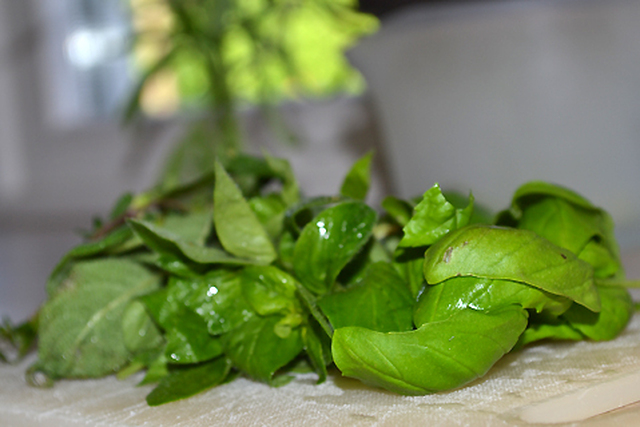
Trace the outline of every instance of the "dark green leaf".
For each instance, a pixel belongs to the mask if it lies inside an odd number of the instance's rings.
[[[223,382],[229,373],[231,366],[230,360],[222,357],[198,365],[185,367],[173,370],[170,374],[162,379],[158,385],[146,398],[147,403],[151,406],[156,406],[189,397],[209,389]]]
[[[295,246],[293,263],[296,274],[304,287],[317,294],[323,294],[329,291],[342,269],[360,250],[370,238],[377,216],[374,210],[360,202],[346,202],[324,210],[309,223],[304,228]]]
[[[281,320],[280,316],[263,317],[254,315],[239,327],[223,337],[226,339],[225,352],[232,361],[233,365],[255,379],[269,382],[276,371],[291,362],[303,349],[300,328],[295,329],[285,338],[280,337],[276,332],[276,327]]]
[[[406,284],[390,264],[382,262],[378,262],[370,265],[363,280],[345,291],[333,293],[325,296],[318,301],[319,306],[330,321],[334,329],[350,326],[358,326],[380,332],[401,331],[413,330],[412,311],[414,301]]]
[[[172,313],[169,321],[162,326],[166,332],[165,336],[167,343],[165,350],[165,356],[169,363],[186,364],[192,364],[210,360],[222,354],[222,346],[219,339],[211,336],[208,331],[207,324],[203,318],[188,307],[181,305],[178,310]]]

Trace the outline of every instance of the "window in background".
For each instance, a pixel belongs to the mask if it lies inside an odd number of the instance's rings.
[[[42,79],[47,85],[48,98],[47,118],[51,124],[73,127],[78,127],[89,120],[102,119],[115,116],[120,110],[127,94],[131,89],[132,81],[128,56],[129,37],[131,33],[130,14],[125,2],[118,0],[60,0],[58,1],[41,1],[41,6],[45,16],[45,47],[47,59],[46,76]]]

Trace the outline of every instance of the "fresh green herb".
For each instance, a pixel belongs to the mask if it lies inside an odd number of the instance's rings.
[[[150,406],[182,399],[242,375],[277,386],[289,382],[294,368],[303,364],[312,368],[322,383],[333,363],[344,375],[402,394],[422,394],[457,388],[485,374],[504,354],[541,339],[610,340],[623,331],[635,308],[626,288],[638,283],[625,281],[609,215],[570,190],[537,181],[517,189],[510,208],[498,214],[496,223],[478,223],[473,197],[453,204],[436,184],[415,201],[386,197],[381,216],[363,201],[368,191],[371,154],[367,154],[346,175],[338,195],[303,199],[289,163],[282,159],[241,156],[211,165],[213,173],[190,183],[123,198],[89,241],[70,251],[55,268],[48,283],[49,299],[38,313],[38,361],[29,372],[33,383],[49,384],[49,380],[101,376],[117,373],[120,378],[145,369],[143,384],[158,383],[146,399]],[[35,321],[17,328],[5,324],[0,335],[25,354],[35,334]]]

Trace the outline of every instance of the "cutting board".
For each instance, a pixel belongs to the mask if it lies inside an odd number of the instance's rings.
[[[445,426],[525,426],[554,422],[558,425],[603,426],[640,425],[640,405],[632,403],[640,399],[640,315],[636,315],[624,333],[611,342],[544,343],[507,355],[485,377],[457,390],[425,396],[401,396],[364,386],[357,381],[341,377],[335,370],[324,384],[316,385],[315,374],[302,374],[286,386],[275,388],[242,378],[186,400],[152,408],[147,406],[144,399],[151,387],[136,387],[139,376],[120,381],[112,377],[96,380],[60,381],[52,389],[35,389],[24,383],[24,373],[29,361],[17,366],[0,366],[0,425],[7,427],[39,426],[54,427],[96,426],[111,427],[202,427],[231,425],[238,426],[406,426],[416,425]],[[627,404],[624,409],[603,413]]]

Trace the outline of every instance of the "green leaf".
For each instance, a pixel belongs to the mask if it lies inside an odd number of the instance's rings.
[[[226,342],[225,352],[232,361],[234,366],[255,379],[267,382],[271,380],[275,372],[293,360],[303,349],[300,328],[295,329],[285,338],[280,337],[276,332],[276,326],[281,321],[281,316],[274,316],[262,317],[254,314],[245,322],[230,333],[224,336]]]
[[[345,177],[341,186],[340,193],[341,195],[358,200],[364,200],[366,197],[370,187],[371,163],[373,155],[373,152],[369,152],[354,163],[354,164]]]
[[[55,295],[44,304],[40,313],[39,330],[39,367],[53,378],[70,377],[98,377],[117,371],[128,361],[130,354],[126,347],[122,329],[122,319],[125,309],[132,300],[141,295],[156,289],[159,285],[159,278],[141,266],[126,259],[105,259],[79,262],[72,267],[68,277],[60,286]]]
[[[555,245],[531,231],[480,225],[473,225],[454,231],[429,248],[425,254],[424,274],[428,284],[436,284],[456,276],[467,276],[514,281],[527,284],[553,294],[569,298],[593,311],[599,311],[600,305],[597,290],[594,283],[592,267],[568,251]]]
[[[514,346],[514,350],[518,350],[525,346],[537,341],[546,340],[563,340],[580,341],[585,339],[584,335],[570,325],[566,320],[559,318],[550,320],[546,319],[541,322],[537,322],[533,316],[530,324],[520,337],[518,343]]]
[[[443,320],[453,315],[459,310],[468,308],[476,310],[488,311],[511,305],[518,305],[525,309],[531,309],[539,313],[544,311],[553,316],[557,316],[565,312],[573,304],[570,299],[552,294],[525,284],[511,281],[471,277],[454,277],[436,285],[427,286],[419,298],[414,309],[414,323],[418,327],[426,323]]]
[[[186,240],[175,234],[163,228],[146,221],[138,220],[128,220],[130,226],[149,248],[164,257],[164,261],[173,260],[191,261],[200,264],[246,265],[255,261],[235,257],[230,255],[223,250],[213,247],[208,247],[201,244]]]
[[[326,295],[317,302],[319,306],[330,321],[334,329],[350,326],[358,326],[380,332],[401,331],[413,330],[412,311],[414,301],[406,284],[390,264],[383,262],[379,262],[370,265],[363,280],[345,291]]]
[[[288,206],[292,206],[300,201],[300,189],[290,164],[287,160],[273,157],[266,153],[265,152],[264,156],[267,163],[271,170],[282,182],[282,189],[280,193],[283,201]]]
[[[345,202],[324,210],[305,226],[295,246],[293,263],[296,274],[304,287],[317,294],[323,294],[329,291],[342,269],[360,250],[370,238],[377,216],[374,210],[361,202]]]
[[[132,232],[127,226],[123,226],[116,229],[101,239],[96,241],[91,241],[77,246],[67,252],[51,273],[46,285],[47,293],[51,296],[55,293],[67,276],[75,261],[104,254],[119,247],[124,244],[134,236]]]
[[[419,395],[457,388],[486,374],[495,363],[514,346],[527,324],[526,310],[512,306],[500,311],[486,313],[467,309],[462,310],[446,320],[424,324],[416,330],[408,332],[379,332],[359,327],[347,327],[336,330],[333,337],[332,348],[333,359],[343,375],[359,379],[366,384],[384,388],[393,392],[410,395]]]
[[[228,375],[231,368],[231,363],[227,358],[221,357],[208,362],[193,366],[182,367],[174,370],[167,376],[162,379],[156,388],[154,388],[146,398],[147,403],[151,406],[156,406],[186,398],[207,390],[222,383]]]
[[[164,342],[162,335],[147,312],[144,303],[134,299],[124,311],[122,319],[122,326],[123,338],[125,346],[132,354],[135,354],[159,348]]]
[[[448,202],[442,193],[437,182],[433,187],[424,194],[421,202],[415,207],[413,216],[403,229],[404,235],[403,239],[399,242],[399,247],[415,247],[431,245],[447,233],[467,225],[473,211],[473,196],[470,194],[468,206],[463,209],[458,209]]]
[[[282,233],[284,225],[284,220],[287,206],[280,195],[274,193],[264,196],[251,198],[248,202],[252,210],[256,215],[272,241],[275,241]]]
[[[4,341],[11,348],[15,351],[15,357],[12,358],[7,356],[0,351],[0,362],[8,362],[12,363],[21,361],[34,347],[37,338],[38,320],[37,315],[33,318],[22,323],[16,326],[12,325],[9,319],[3,319],[0,325],[0,344]],[[5,346],[0,346],[1,351]]]
[[[381,204],[384,209],[399,225],[403,227],[407,225],[411,218],[413,214],[414,206],[410,203],[404,200],[397,198],[393,196],[388,196],[383,199]]]
[[[230,253],[239,257],[254,260],[261,264],[269,264],[276,259],[277,255],[267,233],[235,184],[219,163],[216,163],[216,182],[214,192],[214,222],[217,235],[223,247]]]
[[[619,335],[629,322],[634,311],[633,302],[627,290],[623,288],[597,286],[602,307],[601,311],[597,313],[592,312],[581,306],[574,304],[562,317],[567,320],[570,325],[590,339],[598,341],[610,340]]]
[[[172,312],[170,319],[162,325],[166,332],[165,336],[167,343],[165,350],[165,355],[169,363],[186,364],[192,364],[210,360],[222,354],[222,345],[219,339],[211,336],[208,331],[206,321],[194,311],[184,305],[180,305],[178,310]]]
[[[271,266],[257,266],[245,268],[240,276],[242,281],[242,288],[245,299],[258,314],[264,316],[275,314],[300,313],[301,311],[296,295],[298,283],[293,277],[278,268]]]
[[[318,375],[318,384],[324,382],[327,377],[327,366],[332,363],[331,348],[331,340],[321,329],[320,325],[310,319],[310,323],[302,328],[301,332],[304,349],[315,371]]]

